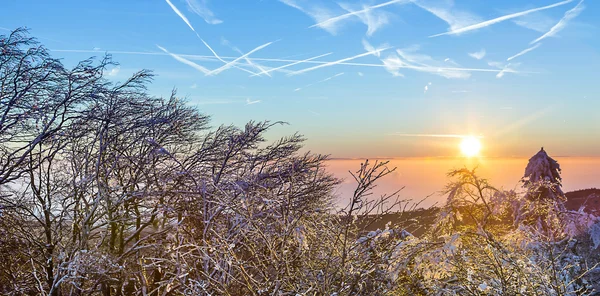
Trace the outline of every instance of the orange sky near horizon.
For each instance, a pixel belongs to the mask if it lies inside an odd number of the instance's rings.
[[[466,167],[471,169],[477,166],[478,175],[489,180],[493,186],[509,189],[519,188],[519,181],[523,174],[529,158],[487,158],[442,157],[438,158],[402,158],[390,159],[389,168],[397,167],[396,171],[381,180],[375,190],[376,196],[386,193],[390,193],[405,186],[400,194],[401,198],[420,200],[430,195],[421,205],[425,207],[438,203],[444,203],[446,198],[439,193],[449,181],[447,174],[450,170]],[[561,164],[563,183],[563,190],[566,192],[579,189],[600,188],[600,157],[553,157]],[[365,159],[333,159],[326,162],[327,170],[339,178],[345,179],[335,192],[339,197],[338,204],[342,205],[346,203],[355,186],[355,182],[348,171],[350,170],[354,172],[360,168],[360,164]],[[374,158],[369,162],[374,163]]]

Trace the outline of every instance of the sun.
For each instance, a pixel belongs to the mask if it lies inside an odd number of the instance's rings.
[[[460,149],[463,155],[470,157],[478,156],[481,149],[481,143],[477,138],[470,136],[471,137],[467,137],[463,138],[460,144]]]

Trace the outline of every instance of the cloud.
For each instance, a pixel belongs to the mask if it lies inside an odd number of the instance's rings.
[[[513,68],[520,66],[520,63],[511,63],[505,64],[497,62],[488,62],[489,65],[497,68],[502,69],[497,73],[496,78],[501,78],[507,73],[519,73]]]
[[[322,64],[312,67],[297,71],[288,74],[288,76],[291,76],[300,74],[304,73],[318,69],[331,66],[338,64],[358,58],[374,54],[377,52],[386,50],[388,48],[382,48],[384,49],[379,49],[374,51],[370,51],[350,57],[335,61]]]
[[[404,67],[413,69],[419,71],[433,74],[448,78],[460,78],[465,79],[470,77],[471,75],[470,71],[465,71],[459,68],[448,68],[444,66],[446,62],[433,59],[431,56],[417,52],[418,49],[412,48],[405,49],[400,49],[396,50],[400,64]]]
[[[360,6],[343,3],[338,3],[339,7],[348,13],[335,15],[335,9],[321,5],[310,4],[306,1],[294,0],[278,0],[291,7],[298,9],[315,20],[316,24],[310,26],[309,28],[318,27],[334,35],[336,34],[340,27],[342,22],[348,20],[357,19],[367,26],[367,35],[370,36],[377,30],[385,25],[389,22],[389,14],[384,11],[374,11],[393,4],[407,3],[411,0],[392,0],[380,4],[369,6],[364,5]],[[303,2],[302,6],[299,2]]]
[[[404,75],[398,71],[400,68],[404,68],[405,65],[399,58],[396,54],[389,54],[387,57],[381,60],[386,70],[390,73],[395,77],[404,77]]]
[[[197,84],[195,83],[191,85],[190,88],[192,89],[196,89],[197,88]]]
[[[546,32],[557,22],[541,12],[536,12],[514,19],[513,22],[519,26],[535,31],[542,33]]]
[[[307,3],[309,1],[301,1],[304,5],[300,5],[297,0],[278,0],[281,2],[302,12],[312,18],[315,22],[319,23],[334,17],[333,10],[322,5]],[[339,27],[337,23],[332,23],[326,26],[320,26],[321,28],[334,35],[336,34]]]
[[[463,27],[452,29],[448,32],[432,35],[428,37],[436,37],[444,35],[455,35],[487,27],[494,24],[526,15],[532,13],[556,7],[570,3],[575,0],[566,0],[561,2],[560,2],[549,5],[515,13],[506,15],[496,18],[482,22]]]
[[[259,46],[245,54],[227,63],[219,68],[206,73],[207,77],[209,75],[214,75],[218,74],[227,69],[235,65],[239,60],[243,59],[251,54],[268,46],[274,42],[269,42],[260,46]]]
[[[206,23],[216,25],[214,24],[219,24],[223,21],[215,17],[214,13],[209,9],[207,4],[208,0],[186,0],[189,9],[200,16],[204,19]]]
[[[172,4],[170,0],[165,0],[175,13],[185,22],[192,31],[196,32],[196,31],[189,21],[185,16],[176,6]]]
[[[486,51],[485,49],[481,49],[480,51],[472,53],[468,53],[468,55],[475,59],[480,60],[485,57],[486,53]]]
[[[471,25],[475,23],[481,22],[480,17],[465,11],[459,10],[454,7],[454,2],[452,1],[419,0],[412,0],[413,3],[419,7],[429,12],[434,15],[448,24],[451,31],[455,30]]]
[[[331,53],[332,52],[328,53],[317,56],[303,60],[296,61],[292,63],[288,64],[278,67],[267,70],[265,73],[269,73],[270,72],[279,70],[295,65],[308,62],[313,60],[319,58],[333,54]],[[252,75],[250,77],[259,75],[260,73]]]
[[[361,72],[357,72],[358,76],[362,77],[365,75]]]
[[[365,5],[360,6],[356,5],[352,5],[344,3],[339,3],[340,7],[349,12],[348,17],[355,15],[361,22],[367,26],[367,30],[366,35],[371,36],[380,28],[384,26],[389,23],[389,18],[390,14],[384,11],[374,11],[375,8],[373,6],[369,7]],[[390,1],[388,5],[395,3],[398,3],[398,1]],[[314,25],[310,27],[317,26]]]
[[[247,98],[246,100],[246,104],[249,105],[256,104],[261,102],[261,100],[257,100],[251,101],[250,98]]]
[[[207,48],[212,52],[214,57],[225,64],[229,63],[227,62],[220,57],[212,48],[210,45],[201,38],[200,39]],[[256,73],[251,71],[237,66],[238,65],[233,65],[233,67],[249,73],[255,75],[259,75]],[[227,42],[227,46],[229,44],[227,40],[223,38],[221,43],[225,43],[223,41]]]
[[[547,32],[538,38],[532,41],[530,44],[536,43],[548,37],[551,37],[566,27],[566,26],[571,20],[575,18],[585,9],[585,5],[583,5],[584,0],[581,0],[575,7],[569,10],[564,14],[563,18]]]
[[[109,76],[116,76],[120,71],[120,66],[117,66],[113,68],[106,74]]]
[[[93,50],[94,51],[99,51],[102,49],[98,47],[94,47]]]
[[[272,76],[268,73],[271,71],[266,71],[264,66],[254,62],[246,55],[244,59],[248,65],[259,70],[260,71],[259,73],[255,73],[242,68],[240,68],[234,65],[234,67],[241,69],[252,74],[251,77],[255,76],[259,76],[263,74],[267,75],[267,76],[271,77]],[[227,46],[231,48],[235,51],[243,55],[243,54],[240,49],[239,49],[231,44],[228,40],[222,37],[221,40],[221,44]],[[204,43],[218,59],[222,61],[227,64],[224,60],[220,58],[212,48],[203,40],[201,41],[204,42]]]
[[[506,59],[508,60],[506,61],[510,61],[527,53],[534,50],[540,46],[541,46],[542,43],[538,43],[533,46],[523,50],[520,52]]]
[[[362,42],[363,46],[366,51],[373,52],[373,55],[379,57],[381,56],[381,49],[389,48],[390,46],[387,44],[380,45],[378,48],[376,48],[369,43],[366,39],[363,39]]]
[[[396,50],[396,53],[391,53],[385,58],[381,59],[383,67],[394,76],[399,76],[404,77],[403,73],[399,73],[400,69],[408,69],[433,74],[447,78],[458,78],[465,79],[470,77],[472,72],[486,72],[499,73],[503,71],[501,66],[492,65],[492,66],[500,69],[469,68],[463,68],[458,64],[453,62],[457,67],[446,67],[447,62],[443,60],[437,60],[428,55],[419,53],[418,54],[419,46],[414,46],[408,48]],[[518,73],[514,69],[506,69],[505,72],[511,72]],[[521,73],[533,73],[531,72],[518,72]]]
[[[12,31],[10,29],[2,27],[0,27],[0,30],[8,31]]]
[[[525,49],[518,53],[505,60],[510,61],[527,53],[534,50],[542,45],[541,41],[547,38],[555,35],[567,26],[570,21],[578,16],[585,9],[585,5],[583,5],[583,0],[581,0],[576,6],[568,10],[560,20],[553,26],[548,31],[538,38],[530,42],[529,44],[535,44],[530,47]]]
[[[381,63],[360,63],[348,61],[359,57],[354,57],[343,59],[344,61],[337,61],[333,62],[312,60],[303,60],[275,58],[253,58],[254,61],[279,62],[283,63],[306,64],[330,66],[335,65],[341,65],[368,68],[383,68],[389,71],[399,70],[403,68],[426,72],[431,72],[438,71],[442,72],[446,71],[461,72],[490,72],[497,73],[502,70],[497,69],[475,68],[463,68],[459,65],[455,63],[456,67],[447,67],[445,62],[439,61],[440,66],[432,66],[428,65],[424,66],[410,65],[402,62],[396,53],[391,53],[387,58],[381,59]],[[205,61],[214,62],[219,60],[214,56],[190,54],[178,54],[166,52],[161,52],[112,51],[108,50],[106,51],[112,54],[137,55],[156,55],[160,56],[173,55],[182,58],[200,61]],[[69,49],[50,49],[50,51],[57,52],[97,53],[91,50]],[[264,67],[266,71],[274,70],[284,72],[290,75],[294,75],[299,71],[290,71],[286,69],[280,69]],[[226,61],[240,59],[236,56],[221,56],[221,59]],[[508,71],[515,73],[537,74],[540,72],[530,71]],[[366,53],[359,56],[371,55],[374,53]],[[304,72],[313,70],[303,69]],[[397,76],[403,76],[401,73]],[[191,66],[195,67],[200,65]]]
[[[157,46],[157,47],[178,61],[192,67],[206,75],[210,72],[209,70],[199,65],[180,56],[176,54],[171,53],[166,49],[158,45]]]
[[[424,89],[424,93],[426,93],[429,89],[429,87],[433,84],[430,82],[426,85],[425,85]]]
[[[321,114],[312,110],[308,109],[308,111],[314,115],[318,116],[322,115]]]

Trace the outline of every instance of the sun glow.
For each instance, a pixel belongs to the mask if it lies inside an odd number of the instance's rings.
[[[481,149],[481,143],[477,138],[473,137],[466,137],[464,138],[463,138],[460,144],[460,149],[463,155],[467,156],[468,157],[473,157],[478,156]]]

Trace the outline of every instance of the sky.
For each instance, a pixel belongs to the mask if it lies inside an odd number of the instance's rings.
[[[101,57],[108,52],[119,65],[106,70],[107,78],[122,82],[131,74],[142,69],[151,69],[157,76],[148,91],[154,96],[168,96],[175,87],[179,95],[212,117],[213,125],[230,124],[241,126],[250,120],[284,121],[290,124],[274,128],[268,136],[272,139],[298,131],[307,138],[306,149],[340,158],[459,156],[458,144],[464,135],[478,136],[483,144],[482,155],[491,157],[532,156],[543,146],[552,156],[600,156],[600,85],[597,80],[600,63],[600,0],[486,0],[363,0],[359,1],[301,0],[153,0],[58,1],[3,0],[0,12],[0,35],[18,27],[25,27],[68,66],[91,56]]]

